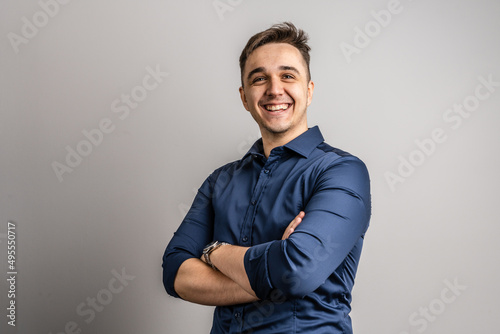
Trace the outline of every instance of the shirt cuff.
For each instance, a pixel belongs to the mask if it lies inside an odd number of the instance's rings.
[[[174,288],[174,284],[177,272],[182,263],[188,259],[193,258],[192,254],[178,252],[178,253],[165,254],[163,258],[163,283],[166,290],[168,294],[172,296],[177,298],[181,298],[176,292]],[[169,257],[168,264],[166,267],[166,258]]]
[[[270,242],[250,247],[245,254],[244,259],[244,265],[248,279],[253,290],[259,299],[263,300],[268,299],[274,288],[270,280],[268,264],[268,253],[270,246],[274,243],[280,241],[272,241]]]

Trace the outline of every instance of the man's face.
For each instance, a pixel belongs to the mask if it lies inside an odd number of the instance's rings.
[[[263,137],[267,136],[293,139],[307,130],[307,123],[306,110],[311,102],[314,86],[313,82],[308,80],[308,74],[306,64],[298,49],[287,43],[271,43],[262,46],[253,51],[248,58],[243,73],[243,87],[240,87],[240,94],[244,106],[251,114],[258,124]]]

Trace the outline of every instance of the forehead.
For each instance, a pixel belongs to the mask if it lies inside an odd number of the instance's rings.
[[[261,67],[267,70],[273,70],[278,69],[283,66],[292,66],[298,69],[304,75],[306,71],[306,64],[299,50],[295,47],[286,43],[270,43],[259,47],[252,52],[248,58],[245,67],[245,74],[254,69]]]

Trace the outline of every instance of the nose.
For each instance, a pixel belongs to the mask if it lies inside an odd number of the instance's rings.
[[[271,77],[268,82],[267,91],[266,89],[266,94],[270,96],[279,96],[283,94],[284,92],[283,86],[281,80],[277,77]]]

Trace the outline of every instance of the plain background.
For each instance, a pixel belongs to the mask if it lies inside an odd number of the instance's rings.
[[[500,83],[500,3],[496,0],[464,1],[400,0],[399,9],[382,28],[373,15],[388,7],[391,1],[223,1],[219,14],[213,0],[182,1],[76,0],[60,6],[46,22],[39,2],[3,0],[0,5],[1,68],[0,165],[1,333],[61,333],[69,322],[75,322],[82,333],[209,333],[213,309],[168,297],[162,285],[161,258],[167,244],[190,205],[197,188],[213,170],[225,163],[240,158],[260,135],[256,125],[239,101],[239,53],[251,35],[288,19],[310,34],[312,77],[317,88],[309,113],[309,126],[319,125],[328,143],[360,157],[369,167],[372,183],[373,213],[355,285],[352,316],[355,333],[498,333],[500,300],[498,189],[500,185],[499,85],[459,124],[443,118],[455,104],[471,103],[480,77]],[[17,327],[7,326],[7,221],[17,223]],[[66,165],[67,147],[76,150],[78,145],[88,155],[59,181],[53,168],[54,162]],[[95,130],[103,119],[109,119],[114,129],[89,149],[83,131]],[[169,73],[156,88],[139,95],[147,67]],[[127,117],[111,108],[114,101],[132,93],[141,99]],[[418,165],[391,188],[386,179],[387,172],[397,174],[401,159],[411,159]],[[39,21],[38,32],[15,49],[8,36],[21,35],[26,21]],[[370,40],[347,59],[340,46],[360,44],[359,30],[372,29]],[[88,300],[99,297],[105,304],[92,320],[76,313],[79,305],[89,312]],[[109,293],[114,270],[135,277],[117,293]],[[437,128],[446,139],[427,147],[428,154],[419,153],[416,141],[425,142]],[[447,290],[447,282],[461,286],[457,291]]]

